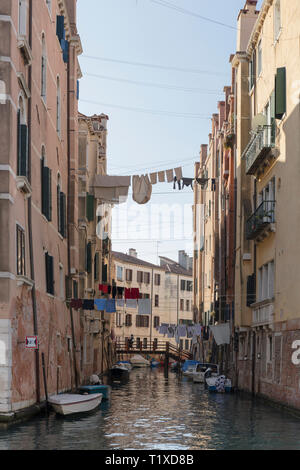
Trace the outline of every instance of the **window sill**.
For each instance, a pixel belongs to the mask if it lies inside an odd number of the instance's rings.
[[[17,175],[16,180],[17,189],[21,192],[25,193],[28,196],[26,197],[30,197],[32,193],[32,189],[27,177],[23,176],[18,176]]]
[[[26,276],[21,275],[17,275],[16,278],[17,283],[17,287],[27,286],[30,291],[33,287],[34,283],[31,279]]]
[[[30,46],[25,35],[18,35],[17,42],[17,46],[20,50],[22,54],[26,65],[31,65],[33,58]]]

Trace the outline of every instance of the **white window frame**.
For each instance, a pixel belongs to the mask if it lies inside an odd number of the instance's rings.
[[[276,0],[274,6],[274,42],[275,44],[278,40],[282,29],[281,16],[281,0]]]
[[[123,274],[124,270],[123,267],[119,266],[117,266],[117,280],[119,281],[123,281]],[[121,276],[120,274],[121,272]]]
[[[27,0],[19,0],[19,5],[18,24],[18,32],[19,36],[26,36],[27,34]]]
[[[262,40],[260,40],[258,44],[257,53],[257,70],[258,78],[261,75],[262,71]]]

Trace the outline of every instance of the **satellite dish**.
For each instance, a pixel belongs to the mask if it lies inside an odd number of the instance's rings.
[[[258,127],[267,125],[267,116],[263,115],[265,114],[259,113],[261,114],[257,114],[252,120],[252,130],[255,131]]]

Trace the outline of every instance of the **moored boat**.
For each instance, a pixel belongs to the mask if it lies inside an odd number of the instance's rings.
[[[49,397],[48,401],[56,413],[63,415],[68,415],[72,414],[88,412],[93,410],[99,406],[102,400],[103,395],[99,393],[95,394],[84,394],[86,395],[78,394],[69,394],[60,394]]]
[[[116,364],[112,366],[109,372],[112,380],[123,380],[128,378],[129,376],[129,371],[127,367],[123,364]]]
[[[193,374],[193,379],[194,383],[205,383],[206,374],[208,374],[207,377],[211,376],[212,377],[217,377],[219,374],[219,367],[217,364],[205,363],[200,363],[198,364],[197,364],[195,372]]]
[[[125,366],[128,369],[129,373],[132,369],[132,366],[130,362],[128,361],[120,361],[116,363],[118,364],[117,365],[121,364]]]
[[[140,355],[135,355],[130,359],[130,363],[131,363],[133,367],[145,367],[150,366],[150,361],[149,361],[142,356]]]
[[[80,386],[79,388],[79,392],[81,393],[85,393],[92,394],[101,393],[103,396],[102,400],[108,400],[110,399],[111,391],[111,387],[108,385],[86,385],[84,386]]]
[[[224,376],[218,376],[216,377],[210,377],[206,379],[206,383],[209,391],[211,392],[215,392],[224,393],[224,392],[229,393],[232,391],[232,384],[230,379],[228,379]]]

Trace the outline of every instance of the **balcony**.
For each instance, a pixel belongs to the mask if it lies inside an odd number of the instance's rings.
[[[252,316],[252,326],[259,326],[268,325],[272,323],[273,323],[274,317],[274,305],[273,300],[268,300],[254,304],[252,304],[251,308],[253,309]]]
[[[271,232],[275,232],[275,201],[263,201],[260,205],[252,215],[246,222],[246,236],[247,240],[253,240],[260,241],[264,239]]]
[[[257,175],[261,167],[265,164],[267,165],[269,161],[274,159],[274,155],[272,150],[275,146],[275,125],[266,125],[259,127],[244,152],[243,157],[246,163],[246,175]]]

